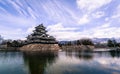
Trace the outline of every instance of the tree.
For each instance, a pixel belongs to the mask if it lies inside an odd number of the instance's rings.
[[[23,46],[23,43],[16,40],[14,40],[11,45],[13,47],[19,47]]]
[[[110,47],[116,47],[118,45],[116,41],[117,40],[108,40],[107,45]]]
[[[81,39],[81,44],[86,45],[94,45],[91,39]]]
[[[117,44],[116,40],[113,40],[113,44],[115,48],[117,45]]]
[[[77,40],[76,43],[77,45],[81,45],[81,41],[79,40]]]
[[[0,36],[0,45],[3,41],[3,39],[1,35]]]
[[[72,42],[70,41],[66,44],[68,45],[72,45]]]

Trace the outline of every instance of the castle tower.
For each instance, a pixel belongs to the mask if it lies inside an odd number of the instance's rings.
[[[26,42],[25,40],[25,45],[20,48],[21,51],[32,52],[36,52],[34,51],[41,52],[43,53],[44,52],[47,53],[45,52],[58,51],[60,49],[58,43],[54,37],[47,34],[46,28],[42,25],[44,24],[41,24],[36,27],[35,28],[35,29],[32,34],[28,35]]]
[[[34,43],[49,44],[56,44],[57,43],[56,39],[52,36],[50,36],[47,34],[46,27],[43,26],[43,24],[41,24],[36,27],[35,28],[35,29],[31,35],[28,35],[27,40],[28,45],[29,44]]]

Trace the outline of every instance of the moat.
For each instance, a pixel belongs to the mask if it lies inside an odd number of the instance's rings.
[[[59,52],[54,55],[45,56],[33,55],[29,56],[21,52],[0,52],[0,74],[89,74],[120,74],[120,53],[117,52],[113,53],[108,52],[94,53],[87,53],[69,52]]]

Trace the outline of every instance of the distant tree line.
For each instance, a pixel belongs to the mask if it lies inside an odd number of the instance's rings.
[[[117,43],[116,40],[108,40],[107,45],[109,47],[119,47],[120,45],[120,43]]]
[[[94,44],[91,39],[82,39],[78,40],[72,41],[67,41],[60,43],[62,42],[59,42],[59,46],[64,46],[62,45],[66,46],[65,45],[71,46],[69,45],[94,45]]]
[[[20,40],[12,40],[14,41],[10,40],[3,40],[1,44],[2,45],[6,45],[8,47],[20,47],[24,45],[24,41]]]
[[[94,44],[95,48],[107,48],[108,47],[107,43],[98,43]]]
[[[7,42],[7,46],[10,47],[19,47],[23,46],[23,42],[20,42],[16,40],[15,40],[11,42]]]

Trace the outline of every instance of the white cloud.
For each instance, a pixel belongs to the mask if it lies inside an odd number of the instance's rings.
[[[65,28],[62,24],[63,23],[56,23],[58,24],[48,26],[47,29],[51,31],[72,31],[77,29],[75,28],[71,27],[73,28],[67,28],[69,27]]]
[[[55,0],[51,1],[48,0],[46,3],[42,4],[41,4],[43,9],[45,12],[46,14],[47,12],[46,16],[47,14],[47,18],[51,20],[52,18],[52,22],[54,20],[56,22],[61,22],[65,24],[63,25],[69,25],[67,24],[72,25],[74,24],[75,26],[76,24],[77,23],[79,19],[79,15],[77,15],[76,11],[73,10],[75,9],[73,9],[66,4],[65,5],[64,1]]]
[[[106,14],[102,11],[97,11],[97,12],[92,14],[93,17],[96,18],[100,18],[104,16]]]
[[[120,37],[119,32],[120,34],[120,29],[119,31],[120,28],[116,27],[109,27],[109,24],[105,24],[107,25],[102,25],[101,27],[97,27],[92,29],[88,31],[85,31],[89,33],[89,31],[92,32],[92,37],[106,38],[110,38],[114,37],[119,38]]]
[[[15,1],[10,0],[8,1],[17,11],[18,12],[21,14],[22,14],[21,10],[22,10],[20,6],[19,5],[15,3]]]
[[[36,19],[37,17],[36,18],[37,14],[29,7],[27,8],[29,13],[33,19]]]
[[[15,16],[7,14],[0,14],[0,20],[1,24],[6,23],[11,23],[6,25],[17,26],[25,26],[23,27],[30,26],[36,24],[36,21],[30,18],[28,18],[20,16]]]
[[[106,16],[105,21],[109,21],[110,19],[111,18],[107,17]]]
[[[46,27],[48,28],[48,33],[53,36],[55,36],[57,40],[75,40],[79,38],[80,36],[79,37],[79,32],[75,32],[76,29],[77,31],[77,28],[69,27],[65,27],[60,23]]]
[[[1,29],[0,33],[3,37],[5,39],[24,39],[26,37],[24,37],[26,33],[22,30],[24,29],[18,28],[14,28],[2,26],[0,26],[0,31]]]
[[[23,6],[23,4],[19,1],[21,0],[16,0],[16,2],[19,6]]]
[[[120,5],[118,5],[113,13],[112,18],[111,16],[112,19],[119,18],[120,18]]]
[[[6,13],[8,12],[4,9],[5,8],[0,7],[0,11]]]
[[[36,24],[36,21],[35,21],[30,18],[20,17],[22,16],[16,16],[8,14],[0,14],[0,23],[1,21],[0,26],[1,24],[0,29],[0,34],[6,39],[24,39],[25,37],[28,33],[27,32],[26,33],[24,29],[28,27],[30,27]]]
[[[75,28],[68,27],[70,28],[67,27],[67,28],[63,26],[63,25],[59,23],[55,25],[48,26],[49,29],[47,30],[49,30],[48,33],[53,36],[55,36],[57,40],[76,40],[82,38],[92,38],[96,37],[101,38],[109,38],[116,37],[116,38],[120,37],[119,33],[120,35],[120,29],[119,31],[120,28],[116,27],[110,27],[110,22],[106,22],[108,23],[104,23],[103,25],[96,27],[93,28],[88,30],[89,29],[82,31],[74,31],[77,30],[77,27]]]
[[[71,72],[75,71],[80,72],[84,72],[78,68],[81,67],[85,67],[82,65],[87,65],[87,68],[90,68],[90,72],[92,67],[92,69],[96,68],[97,70],[101,70],[107,73],[108,72],[110,73],[111,72],[111,74],[119,74],[120,65],[119,60],[120,62],[120,58],[116,57],[112,58],[110,54],[107,54],[105,57],[103,52],[103,54],[102,54],[93,54],[93,58],[90,59],[86,61],[86,59],[82,58],[84,57],[78,58],[72,54],[70,55],[72,56],[66,56],[68,57],[64,56],[60,56],[58,60],[56,60],[56,62],[50,65],[46,66],[47,67],[46,70],[47,68],[46,72],[48,73],[55,74],[63,74],[63,73],[65,70]],[[108,70],[112,70],[112,73],[111,71]],[[66,53],[62,54],[65,55],[65,54]],[[77,65],[77,69],[76,67]],[[92,58],[92,55],[91,56]]]
[[[102,25],[101,28],[105,28],[110,26],[110,23],[106,23]]]
[[[81,10],[85,10],[91,12],[107,4],[111,2],[113,0],[78,0],[76,1],[78,6]]]
[[[120,5],[115,9],[111,9],[115,11],[111,12],[112,11],[106,11],[110,8],[111,8],[112,4],[108,5],[106,5],[113,1],[111,0],[76,0],[79,9],[73,7],[77,6],[74,3],[74,6],[70,6],[71,2],[61,1],[56,0],[50,1],[48,0],[44,1],[25,1],[18,0],[14,1],[2,1],[2,4],[7,6],[5,8],[1,6],[0,7],[1,12],[0,13],[0,24],[3,25],[8,28],[22,28],[27,29],[25,32],[27,34],[31,33],[35,27],[33,26],[38,24],[38,22],[42,22],[45,24],[47,23],[48,29],[50,34],[54,36],[59,40],[73,40],[78,39],[84,37],[112,37],[114,36],[119,37],[119,27],[112,27],[110,26],[114,23],[118,26],[116,22],[115,21],[119,22],[118,21],[118,20],[120,17]],[[16,29],[10,29],[12,33],[13,32],[17,32],[21,34],[20,29],[19,29],[16,31]],[[85,25],[86,30],[80,29],[80,30],[77,28],[82,28],[84,27],[80,25]],[[102,24],[97,27],[94,27],[96,23],[100,23]],[[54,25],[48,25],[57,22],[62,22]],[[2,33],[3,31],[6,33],[4,29],[2,30],[4,31],[0,30]],[[105,7],[104,9],[100,9],[103,7]],[[16,37],[18,37],[18,34],[16,34]],[[91,30],[91,26],[93,27]],[[7,34],[5,34],[6,36],[7,38]],[[106,18],[103,17],[107,16],[106,17]],[[87,26],[88,24],[89,26],[89,27]],[[112,15],[113,12],[113,17]],[[8,6],[8,10],[7,8]],[[13,35],[15,35],[14,33]],[[97,19],[98,18],[100,19]],[[8,35],[9,37],[9,34]],[[12,37],[12,34],[11,35]]]
[[[51,32],[50,34],[56,37],[57,40],[73,40],[80,39],[80,37],[79,33],[72,31],[73,32],[66,31],[62,32],[60,31],[58,32]]]
[[[102,66],[104,66],[104,68],[114,69],[115,70],[119,70],[120,68],[120,62],[119,64],[120,59],[115,57],[113,58],[109,57],[105,58],[107,57],[96,58],[98,57],[94,58],[93,60],[98,63]],[[113,66],[113,64],[114,64],[114,65]],[[118,73],[117,72],[117,74],[118,74]]]
[[[27,34],[31,34],[35,28],[35,26],[31,26],[33,27],[29,27],[26,32]]]
[[[78,23],[79,25],[83,25],[89,22],[90,20],[88,17],[88,15],[84,15],[83,17],[79,19]]]

